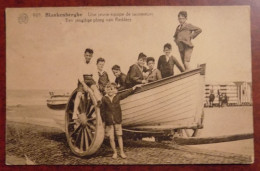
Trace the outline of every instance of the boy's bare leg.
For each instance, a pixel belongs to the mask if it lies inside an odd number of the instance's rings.
[[[126,158],[127,157],[124,152],[123,147],[123,142],[122,135],[118,135],[117,138],[118,138],[118,142],[120,150],[120,155],[122,158]]]
[[[91,85],[91,90],[92,88],[95,98],[97,99],[98,105],[101,105],[99,103],[101,103],[102,96],[96,85]]]
[[[184,51],[179,51],[180,53],[181,59],[184,66],[184,53],[185,55]]]
[[[186,47],[184,51],[184,56],[183,56],[185,71],[191,70],[190,69],[190,62],[191,56],[193,49],[194,48]]]
[[[78,112],[78,108],[80,101],[80,100],[82,96],[82,92],[77,92],[77,93],[74,104],[74,109],[72,118],[73,120],[78,119],[78,115],[77,117]]]
[[[115,159],[117,158],[117,153],[114,139],[114,138],[115,137],[110,135],[109,137],[110,141],[110,144],[113,151],[113,154],[112,158]]]
[[[191,70],[190,69],[190,67],[189,62],[184,61],[184,63],[185,71]]]

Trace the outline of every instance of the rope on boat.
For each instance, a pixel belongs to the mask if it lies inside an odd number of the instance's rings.
[[[248,139],[254,138],[253,137],[253,133],[247,133],[245,134],[226,135],[224,136],[206,137],[191,137],[187,138],[183,137],[174,137],[174,140],[177,144],[182,145],[191,145],[206,144],[217,143],[233,141]]]
[[[154,134],[152,133],[156,134],[160,133],[161,134],[164,132],[162,131],[158,132],[160,131],[156,132],[152,131],[146,131],[136,130],[132,130],[123,128],[122,130],[127,132],[138,133],[149,133]]]

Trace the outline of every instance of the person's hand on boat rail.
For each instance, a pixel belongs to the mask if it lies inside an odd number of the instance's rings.
[[[142,87],[144,85],[142,84],[139,84],[135,85],[132,89],[134,90],[138,87]]]
[[[142,84],[145,84],[149,82],[146,80],[142,80]]]

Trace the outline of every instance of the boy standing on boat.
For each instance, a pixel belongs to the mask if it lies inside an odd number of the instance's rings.
[[[112,158],[115,159],[117,158],[117,152],[114,139],[114,133],[116,133],[120,150],[120,155],[123,159],[127,157],[124,152],[123,148],[122,129],[122,124],[121,126],[122,118],[122,113],[120,103],[120,101],[130,95],[136,88],[137,87],[141,87],[141,85],[137,85],[130,89],[129,89],[122,93],[117,94],[117,88],[116,90],[117,85],[114,83],[108,83],[105,87],[106,96],[103,96],[102,101],[101,112],[103,116],[102,117],[104,120],[106,125],[105,129],[106,131],[106,135],[109,137],[110,141],[111,148],[113,149],[113,153]]]
[[[159,70],[156,68],[154,68],[155,60],[153,57],[148,57],[146,60],[148,68],[149,68],[148,71],[149,74],[147,78],[147,81],[150,82],[156,81],[162,79],[161,73],[160,70]]]
[[[92,70],[96,67],[91,63],[91,60],[93,56],[93,50],[88,48],[88,49],[85,50],[84,55],[84,62],[82,62],[78,68],[78,77],[77,75],[78,80],[78,84],[77,93],[74,104],[74,109],[72,119],[78,119],[78,108],[80,101],[81,98],[83,98],[85,91],[83,87],[84,86],[89,86],[93,91],[94,95],[97,100],[98,104],[100,104],[102,96],[101,95],[96,84],[96,83],[98,80],[98,75]]]
[[[115,82],[117,85],[118,92],[119,91],[124,90],[126,87],[126,82],[125,84],[126,76],[124,73],[122,73],[119,65],[115,65],[112,67],[112,71],[115,76],[116,77]]]
[[[147,72],[147,70],[144,66],[146,59],[146,55],[142,53],[140,53],[138,57],[138,60],[136,64],[134,64],[131,66],[130,67],[126,77],[126,84],[127,88],[130,88],[138,84],[143,84],[147,83],[147,79],[146,81],[144,77],[144,72]]]
[[[178,19],[180,24],[176,29],[174,36],[174,40],[176,43],[179,49],[180,55],[186,71],[190,69],[190,67],[189,65],[191,56],[193,49],[193,44],[191,43],[191,39],[195,39],[202,31],[199,27],[194,26],[191,24],[186,23],[187,17],[187,12],[185,11],[180,11],[178,15]]]
[[[174,65],[176,65],[181,72],[184,72],[184,70],[183,68],[175,57],[171,55],[172,48],[171,44],[168,43],[164,45],[164,51],[165,55],[160,56],[158,62],[157,69],[159,69],[161,73],[162,77],[163,78],[167,77],[175,75],[174,74]]]
[[[103,58],[98,58],[97,61],[97,70],[99,78],[98,81],[98,85],[100,92],[104,95],[105,93],[105,89],[104,91],[105,85],[109,82],[109,78],[107,72],[103,70],[105,62],[105,59]]]

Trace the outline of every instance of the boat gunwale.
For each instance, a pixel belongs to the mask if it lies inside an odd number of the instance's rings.
[[[144,84],[142,87],[137,89],[133,94],[141,93],[142,92],[158,87],[174,82],[196,74],[201,73],[202,68],[195,68],[197,69],[190,70],[176,75],[160,79],[161,80],[157,80],[149,83]],[[126,90],[119,91],[119,93],[129,90],[130,89],[124,89]]]

